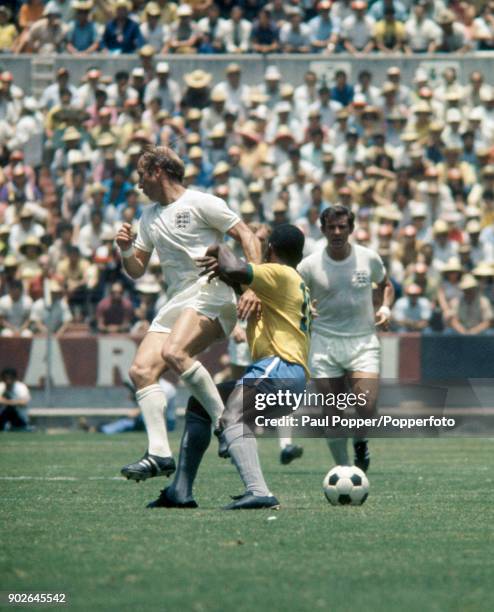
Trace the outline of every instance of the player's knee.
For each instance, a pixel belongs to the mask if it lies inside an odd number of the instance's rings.
[[[163,347],[161,355],[163,360],[167,366],[175,371],[183,371],[183,364],[187,358],[187,354],[175,343],[168,343]]]
[[[157,378],[153,369],[148,366],[143,365],[138,363],[133,363],[129,371],[129,376],[132,382],[137,389],[140,389],[146,386],[153,384],[157,382]]]
[[[200,403],[195,397],[191,396],[188,401],[186,412],[188,413],[194,414],[206,420],[211,420],[209,415]]]
[[[224,430],[227,428],[242,422],[242,415],[237,414],[237,413],[230,410],[225,410],[222,415],[220,419],[220,427]]]

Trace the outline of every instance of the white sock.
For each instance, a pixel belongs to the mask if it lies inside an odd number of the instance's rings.
[[[336,465],[351,465],[348,454],[347,447],[347,438],[327,438],[327,443],[332,455]]]
[[[292,437],[281,437],[280,434],[279,436],[280,432],[278,429],[279,440],[279,445],[281,450],[285,449],[288,446],[292,444]]]
[[[211,376],[205,367],[199,361],[195,361],[191,367],[183,373],[180,377],[189,389],[192,395],[199,401],[210,417],[214,427],[217,427],[220,418],[224,409],[224,404]]]
[[[137,402],[141,409],[147,432],[148,438],[148,453],[162,457],[171,457],[172,453],[169,445],[165,422],[166,397],[159,384],[153,384],[137,391],[136,396]]]

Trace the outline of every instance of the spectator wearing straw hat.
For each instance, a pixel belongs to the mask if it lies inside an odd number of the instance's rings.
[[[492,307],[488,299],[480,293],[478,282],[472,274],[466,274],[458,286],[462,293],[460,297],[454,299],[451,304],[452,316],[450,322],[451,329],[462,335],[475,335],[482,334],[488,331],[491,327],[493,319],[493,312]]]
[[[252,26],[251,22],[244,18],[244,12],[242,7],[234,4],[231,8],[229,19],[226,19],[224,25],[224,36],[226,52],[232,54],[246,53],[250,50]]]
[[[74,18],[70,23],[66,35],[66,51],[71,54],[85,55],[93,53],[98,50],[99,42],[99,35],[97,27],[90,17],[91,10],[93,9],[93,0],[73,0],[72,5],[74,14]]]
[[[396,331],[401,332],[421,332],[425,330],[429,324],[429,321],[432,315],[432,306],[429,300],[422,295],[422,289],[418,284],[412,283],[405,288],[405,295],[397,300],[392,308],[391,321],[392,328]]]
[[[82,258],[79,248],[71,244],[67,249],[67,256],[58,262],[56,269],[56,275],[61,278],[64,286],[67,291],[67,297],[69,305],[76,319],[80,321],[83,315],[87,313],[87,309],[89,296],[88,291],[92,281],[92,274],[91,265],[87,259]]]
[[[432,52],[434,43],[440,38],[441,31],[434,21],[427,16],[426,12],[427,4],[427,0],[418,0],[413,7],[411,13],[405,23],[405,27],[408,38],[408,43],[413,53],[421,53]]]
[[[19,213],[19,217],[18,222],[12,225],[9,240],[9,247],[12,253],[18,253],[21,245],[30,237],[34,237],[40,239],[45,233],[44,228],[34,220],[34,212],[32,207],[28,203],[22,207]]]
[[[25,337],[29,337],[33,334],[29,329],[29,322],[32,305],[32,301],[30,297],[24,294],[23,284],[21,280],[16,280],[12,280],[8,288],[8,293],[0,298],[0,336],[7,337],[13,337],[18,336]]]
[[[147,105],[151,99],[159,98],[161,108],[167,111],[171,114],[175,113],[178,108],[181,94],[179,85],[176,81],[170,78],[170,68],[168,62],[159,62],[156,67],[156,77],[147,84],[144,96],[144,101]]]
[[[292,7],[287,8],[289,18],[288,22],[283,25],[280,30],[280,42],[282,51],[286,53],[308,53],[311,48],[310,28],[307,24],[302,22],[302,12],[300,7]]]
[[[463,53],[472,48],[466,34],[465,26],[457,20],[453,11],[444,7],[437,17],[437,22],[440,27],[439,35],[431,47],[431,52],[435,52],[452,53],[452,52]]]
[[[210,105],[210,86],[212,79],[212,74],[201,69],[197,69],[184,75],[184,81],[187,87],[183,93],[182,104],[185,109],[194,108],[202,110]]]
[[[52,0],[45,5],[42,18],[34,23],[30,28],[27,40],[27,45],[31,52],[41,54],[47,54],[58,53],[64,50],[65,42],[65,38],[67,30],[67,25],[61,22],[61,12],[57,3]]]
[[[130,84],[130,75],[128,71],[124,70],[118,70],[115,74],[113,83],[106,88],[107,96],[107,105],[115,107],[119,113],[124,107],[125,102],[130,99],[138,99],[138,93]]]
[[[335,51],[338,40],[340,29],[339,21],[332,18],[330,14],[331,4],[331,0],[320,0],[316,5],[317,14],[309,20],[308,25],[312,52],[318,53],[322,52],[331,53]]]
[[[22,242],[19,248],[19,253],[22,257],[19,267],[19,276],[26,286],[34,277],[38,276],[41,272],[39,261],[40,256],[43,252],[43,248],[39,238],[31,235]]]
[[[8,207],[5,211],[5,222],[11,224],[15,222],[15,217],[25,202],[39,202],[41,198],[41,193],[38,187],[28,181],[28,169],[26,165],[22,164],[17,164],[12,171],[12,178],[6,182],[0,190],[0,203],[5,203]],[[46,210],[44,214],[37,210],[37,217],[41,219],[46,217]]]
[[[34,334],[45,334],[49,332],[56,334],[57,337],[61,337],[65,332],[73,319],[70,309],[64,295],[64,290],[62,285],[56,280],[50,280],[48,283],[51,304],[47,304],[44,298],[40,298],[33,303],[30,315],[30,328]]]
[[[242,83],[242,73],[241,66],[237,63],[229,63],[225,70],[225,80],[220,82],[215,86],[215,90],[224,92],[226,96],[226,102],[228,107],[236,110],[241,116],[245,113],[250,95],[251,89],[248,85]]]
[[[142,35],[146,45],[150,45],[156,53],[160,53],[165,45],[165,42],[168,36],[168,27],[160,22],[161,13],[161,9],[157,2],[152,1],[147,3],[145,6],[141,16],[141,23],[140,27]]]
[[[368,53],[373,49],[374,45],[372,37],[375,21],[370,15],[366,14],[367,4],[366,0],[353,0],[351,4],[352,14],[342,20],[341,27],[340,39],[345,50],[349,53],[353,55],[360,53]]]
[[[49,110],[53,107],[60,104],[60,92],[68,88],[72,95],[72,99],[76,104],[77,96],[77,89],[70,81],[70,75],[69,70],[65,67],[59,67],[56,72],[56,81],[45,88],[39,102],[39,108]]]
[[[178,53],[180,54],[196,52],[200,41],[200,29],[196,22],[192,20],[193,11],[190,5],[186,4],[181,4],[177,10],[177,14],[178,20],[170,25],[169,34],[161,53]]]

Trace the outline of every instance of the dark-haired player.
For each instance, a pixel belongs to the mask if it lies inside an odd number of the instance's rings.
[[[199,260],[209,278],[217,276],[227,283],[233,285],[239,284],[250,287],[261,301],[261,318],[251,317],[248,322],[247,335],[253,361],[237,383],[223,390],[228,397],[221,421],[221,441],[235,465],[245,486],[245,492],[224,508],[229,510],[244,509],[277,508],[279,503],[269,490],[263,476],[257,452],[257,443],[249,429],[249,414],[254,412],[248,381],[256,381],[257,388],[262,392],[276,389],[278,384],[295,393],[303,393],[308,373],[307,363],[311,317],[309,294],[296,268],[302,257],[304,237],[299,229],[289,224],[276,227],[269,238],[265,262],[260,265],[250,264],[237,258],[226,246],[214,246],[209,248],[205,256]],[[148,507],[170,507],[193,508],[197,506],[192,493],[192,486],[203,455],[209,444],[211,433],[211,421],[198,402],[191,400],[188,407],[177,472],[173,483]]]
[[[375,327],[384,327],[388,324],[393,296],[391,285],[387,280],[385,267],[379,255],[368,248],[348,242],[354,227],[354,214],[341,204],[325,209],[321,215],[321,229],[327,241],[327,247],[303,259],[298,269],[317,304],[317,316],[314,320],[310,357],[311,376],[315,379],[318,392],[330,394],[346,393],[349,384],[353,393],[365,393],[367,398],[366,406],[358,409],[365,416],[374,416],[379,386],[380,356],[380,346]],[[346,438],[330,437],[327,442],[337,465],[349,465],[347,449]],[[354,464],[366,471],[370,463],[367,440],[363,437],[354,439]],[[377,283],[377,294],[375,298],[378,312],[374,312],[372,283]]]
[[[135,243],[128,223],[119,230],[116,240],[121,252],[125,269],[132,278],[138,278],[144,274],[153,250],[157,251],[167,285],[168,300],[158,313],[139,347],[129,373],[131,379],[136,388],[136,398],[142,412],[148,436],[148,449],[141,460],[122,468],[122,474],[128,478],[138,480],[174,473],[175,465],[168,441],[164,416],[166,398],[157,380],[166,368],[170,368],[177,373],[192,395],[201,402],[214,424],[218,422],[224,407],[210,374],[195,357],[215,341],[230,333],[236,321],[236,298],[233,289],[217,279],[210,283],[199,275],[196,259],[204,255],[209,244],[222,241],[225,233],[241,243],[247,261],[260,262],[260,245],[256,237],[222,199],[183,187],[184,163],[169,147],[146,147],[138,160],[139,186],[153,203],[144,209]],[[247,316],[258,304],[257,298],[250,292],[239,301],[239,317]]]

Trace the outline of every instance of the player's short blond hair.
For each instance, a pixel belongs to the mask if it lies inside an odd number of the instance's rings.
[[[160,169],[164,171],[169,179],[179,183],[183,182],[185,167],[184,163],[172,148],[165,146],[158,146],[148,145],[143,148],[139,161],[140,165],[147,172],[151,172],[156,169]]]

